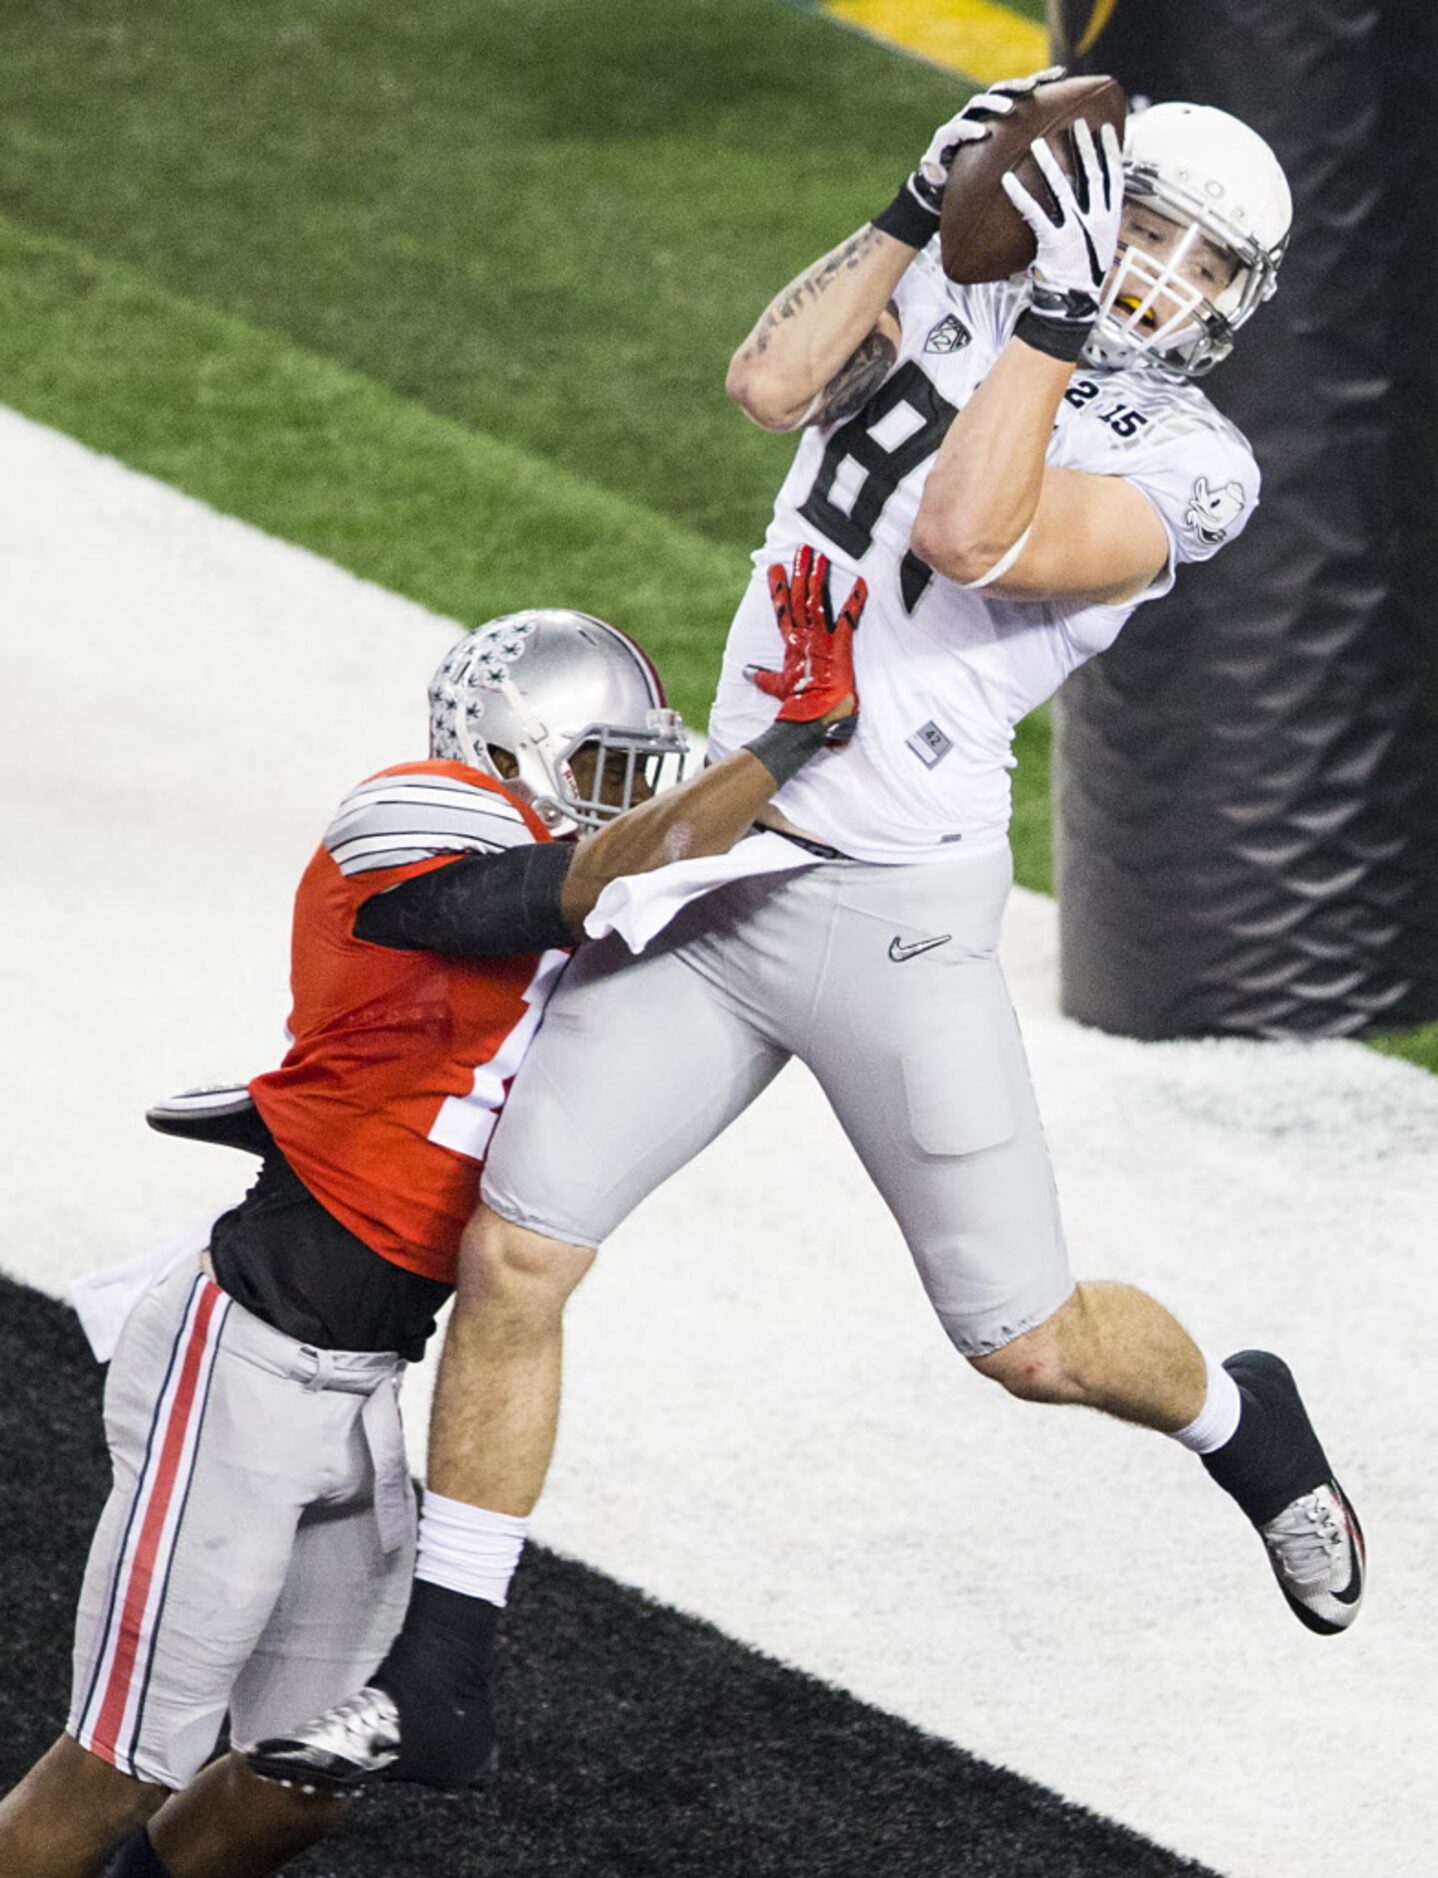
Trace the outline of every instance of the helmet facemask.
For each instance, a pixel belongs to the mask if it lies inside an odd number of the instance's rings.
[[[678,712],[660,706],[649,711],[643,730],[606,724],[589,725],[568,743],[555,765],[552,799],[562,813],[579,826],[593,829],[682,780],[688,746]],[[545,808],[536,802],[536,810],[545,818]]]
[[[502,744],[516,766],[507,784],[528,802],[552,834],[562,834],[578,828],[592,830],[682,779],[688,746],[679,713],[661,705],[648,709],[643,727],[594,722],[563,739],[525,711],[525,701],[511,679],[498,688],[509,703],[518,734],[511,731]],[[479,744],[465,760],[493,774],[500,775],[487,746]]]
[[[1116,257],[1101,295],[1098,319],[1083,357],[1092,365],[1114,368],[1143,362],[1178,377],[1203,376],[1231,352],[1236,332],[1274,291],[1288,232],[1270,249],[1203,192],[1197,180],[1186,183],[1149,162],[1125,160],[1125,220]],[[1215,262],[1227,262],[1231,277],[1221,281]],[[1146,231],[1162,253],[1151,250],[1140,231]],[[1164,233],[1176,230],[1178,239],[1162,240]]]
[[[679,714],[667,706],[657,673],[635,642],[603,621],[562,609],[538,609],[493,620],[451,648],[431,687],[431,754],[457,760],[495,776],[529,804],[554,836],[596,827],[682,778],[687,743]],[[506,753],[503,769],[493,753]]]

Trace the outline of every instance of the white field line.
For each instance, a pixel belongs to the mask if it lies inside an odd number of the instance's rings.
[[[1427,1369],[1434,1336],[1438,1081],[1353,1046],[1141,1046],[1079,1030],[1054,1009],[1054,909],[1019,893],[1010,911],[1007,955],[1053,1145],[1077,1269],[1146,1283],[1220,1353],[1248,1342],[1277,1346],[1292,1360],[1370,1532],[1375,1562],[1371,1607],[1348,1638],[1312,1639],[1284,1611],[1254,1537],[1187,1456],[1158,1439],[1089,1416],[1012,1405],[957,1362],[931,1319],[898,1238],[802,1070],[792,1067],[747,1117],[617,1235],[572,1311],[568,1403],[555,1476],[536,1526],[544,1540],[1240,1878],[1306,1878],[1314,1863],[1392,1878],[1431,1869],[1422,1802],[1435,1751],[1431,1563],[1438,1534],[1425,1464],[1438,1436]],[[0,1194],[0,1263],[45,1288],[146,1244],[242,1189],[250,1162],[147,1135],[140,1114],[155,1095],[272,1061],[283,1017],[289,895],[330,808],[360,775],[421,749],[426,678],[454,626],[12,415],[0,414],[0,610],[7,653],[0,755],[7,804],[0,955],[9,1061],[2,1118],[14,1173]]]

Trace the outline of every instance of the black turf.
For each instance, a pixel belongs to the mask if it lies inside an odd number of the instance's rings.
[[[534,1547],[523,1565],[502,1637],[498,1698],[506,1758],[489,1785],[459,1797],[386,1787],[360,1799],[342,1832],[286,1869],[307,1878],[724,1878],[1213,1878],[1203,1869],[1064,1803],[1054,1795],[737,1645],[710,1627],[655,1605],[594,1572]],[[0,1278],[0,1478],[4,1517],[0,1565],[0,1787],[9,1787],[61,1728],[66,1701],[71,1614],[88,1540],[108,1481],[99,1418],[101,1377],[67,1308]]]

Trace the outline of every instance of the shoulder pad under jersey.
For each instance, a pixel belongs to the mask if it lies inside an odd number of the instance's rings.
[[[502,786],[474,772],[471,780],[431,765],[384,772],[358,785],[342,802],[323,837],[323,844],[346,877],[411,864],[443,853],[495,852],[537,839],[519,806]]]
[[[1148,421],[1142,442],[1149,444],[1163,443],[1173,439],[1204,434],[1217,438],[1246,456],[1252,456],[1251,447],[1242,432],[1215,407],[1200,387],[1192,382],[1170,378],[1153,371],[1129,369],[1112,373],[1110,381],[1114,394],[1123,396],[1134,408],[1142,410]]]

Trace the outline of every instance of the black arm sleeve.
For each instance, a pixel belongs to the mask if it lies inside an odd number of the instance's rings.
[[[561,890],[576,849],[569,841],[527,843],[495,853],[467,855],[373,896],[358,910],[352,930],[356,939],[397,949],[420,950],[467,957],[511,956],[570,945],[575,941],[560,913]]]

